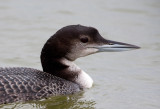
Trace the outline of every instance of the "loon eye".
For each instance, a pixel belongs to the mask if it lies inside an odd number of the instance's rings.
[[[80,42],[87,43],[88,42],[88,38],[86,37],[79,39],[82,41]]]

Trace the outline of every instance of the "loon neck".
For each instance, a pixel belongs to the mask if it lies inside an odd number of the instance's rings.
[[[89,75],[82,70],[75,64],[71,61],[67,60],[69,59],[64,58],[60,58],[58,59],[54,59],[50,60],[50,65],[46,66],[42,65],[43,67],[44,72],[46,72],[59,77],[73,82],[79,85],[80,85],[80,86],[82,89],[87,88],[91,88],[93,83],[93,81]]]

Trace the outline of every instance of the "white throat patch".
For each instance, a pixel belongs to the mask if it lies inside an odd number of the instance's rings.
[[[91,77],[86,73],[82,70],[75,64],[71,61],[68,60],[64,58],[64,59],[61,60],[62,63],[69,66],[69,67],[70,68],[66,69],[70,71],[78,74],[79,75],[75,77],[74,80],[71,80],[74,82],[78,84],[78,86],[79,84],[81,88],[91,88],[93,83],[93,81]]]
[[[80,75],[79,73],[78,77],[75,82],[84,88],[91,88],[93,84],[93,81],[91,77],[86,73],[82,70],[81,69]]]

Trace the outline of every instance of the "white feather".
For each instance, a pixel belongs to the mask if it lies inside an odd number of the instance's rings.
[[[91,88],[93,84],[93,81],[91,77],[86,73],[82,70],[75,64],[71,61],[68,60],[64,58],[61,60],[62,63],[69,66],[68,71],[73,72],[78,74],[79,75],[75,77],[73,81],[72,79],[72,81],[78,84],[83,88]]]
[[[78,76],[78,78],[74,81],[77,83],[83,88],[91,88],[93,84],[93,81],[91,77],[86,73],[82,70]]]

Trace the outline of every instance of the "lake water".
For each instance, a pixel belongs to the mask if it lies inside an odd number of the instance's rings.
[[[76,60],[75,63],[78,65],[94,79],[94,85],[92,88],[80,93],[73,95],[52,97],[47,99],[43,99],[38,101],[31,101],[24,103],[16,103],[4,105],[1,105],[0,108],[31,109],[41,109],[45,108],[50,109],[77,109],[81,108],[86,109],[154,109],[160,109],[160,0],[84,0],[42,0],[0,0],[0,67],[28,67],[42,69],[39,57],[43,45],[50,36],[54,34],[57,30],[66,25],[77,24],[96,27],[100,32],[103,37],[113,40],[120,41],[137,45],[141,47],[141,49],[126,52],[108,53],[99,53]]]

